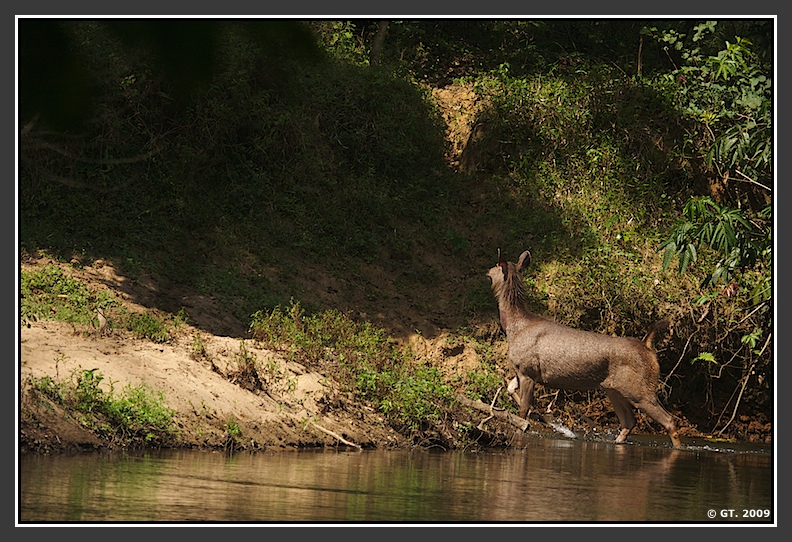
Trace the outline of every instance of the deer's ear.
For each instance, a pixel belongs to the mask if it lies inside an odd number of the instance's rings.
[[[517,267],[518,271],[522,269],[529,264],[531,260],[531,256],[529,251],[527,250],[520,255],[517,265]]]
[[[501,250],[499,248],[498,251],[498,266],[501,267],[504,277],[504,281],[508,276],[508,263],[503,258],[501,254]]]

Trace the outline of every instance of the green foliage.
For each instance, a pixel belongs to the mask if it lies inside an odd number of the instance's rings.
[[[440,424],[453,401],[453,392],[437,367],[421,363],[415,363],[410,366],[395,367],[391,370],[385,371],[377,375],[372,391],[363,396],[378,405],[380,411],[414,435]]]
[[[331,354],[343,362],[370,366],[376,368],[386,368],[403,361],[403,354],[392,339],[388,338],[383,329],[375,327],[369,322],[356,322],[339,311],[328,310],[308,315],[299,302],[293,301],[286,310],[279,306],[269,311],[258,311],[251,316],[250,330],[254,338],[260,341],[265,347],[283,351],[289,351],[291,355],[312,362],[318,362],[326,359]]]
[[[495,366],[489,363],[483,362],[480,368],[468,372],[466,376],[465,387],[465,394],[467,397],[489,403],[495,397],[497,392],[503,385],[503,377],[496,371]],[[499,397],[499,401],[503,402],[503,397]],[[509,400],[505,400],[505,404],[509,404]]]
[[[226,422],[225,429],[229,437],[235,441],[237,441],[243,436],[243,432],[237,421],[232,417]]]
[[[205,343],[200,335],[196,334],[193,338],[191,346],[191,356],[195,359],[211,359],[207,351]]]
[[[668,185],[679,183],[674,164],[676,156],[670,151],[671,142],[658,144],[672,138],[678,128],[668,116],[664,96],[648,86],[637,84],[609,66],[588,65],[581,59],[574,72],[560,70],[556,73],[515,77],[507,65],[476,81],[478,91],[488,98],[489,107],[482,113],[479,121],[489,135],[487,161],[481,160],[485,170],[508,178],[511,199],[525,204],[525,211],[516,216],[514,227],[530,232],[536,239],[544,239],[546,249],[556,255],[560,244],[568,249],[593,249],[617,236],[622,239],[637,228],[655,228],[669,205]]]
[[[660,39],[673,44],[686,64],[663,76],[677,98],[676,105],[684,116],[692,122],[694,141],[707,166],[716,170],[719,177],[729,177],[732,171],[738,174],[737,180],[765,187],[771,186],[772,166],[772,81],[769,75],[770,67],[755,51],[752,42],[738,36],[715,54],[708,54],[696,44],[716,29],[716,22],[710,21],[696,26],[690,43],[683,34],[660,33]],[[769,203],[754,217],[750,216],[750,206],[738,204],[736,209],[720,205],[708,198],[697,198],[687,202],[684,209],[686,221],[677,225],[665,245],[664,267],[668,266],[675,251],[680,257],[680,273],[696,258],[696,244],[705,244],[715,250],[719,258],[705,283],[713,284],[721,278],[729,279],[735,268],[751,267],[759,261],[769,261],[771,216]]]
[[[760,261],[769,267],[772,249],[769,227],[761,228],[755,224],[767,223],[771,207],[767,206],[755,220],[750,220],[742,210],[729,208],[720,205],[707,196],[689,199],[684,208],[685,218],[671,230],[671,235],[661,248],[664,252],[663,261],[663,271],[667,269],[675,257],[679,258],[678,273],[683,274],[689,265],[697,260],[697,246],[703,245],[712,248],[720,256],[714,265],[714,270],[703,280],[706,287],[722,281],[728,281],[735,275],[736,271],[754,267]]]
[[[66,399],[63,387],[56,380],[49,376],[44,376],[40,378],[31,378],[30,383],[33,390],[38,393],[48,398],[58,404],[62,404]]]
[[[760,354],[761,352],[755,348],[764,334],[764,329],[756,328],[747,334],[742,336],[740,340],[750,348],[754,354]]]
[[[255,356],[248,351],[244,341],[240,341],[239,351],[235,357],[236,366],[239,371],[255,370],[257,360]]]
[[[126,385],[122,396],[117,399],[108,402],[105,413],[110,421],[111,425],[116,424],[128,431],[138,435],[147,443],[158,442],[172,434],[175,411],[163,405],[165,399],[163,392],[153,392],[145,387]]]
[[[69,379],[57,381],[50,377],[30,378],[31,389],[57,403],[78,414],[82,423],[87,427],[114,443],[125,447],[132,446],[158,444],[166,444],[175,434],[175,411],[165,405],[164,393],[154,391],[143,385],[134,386],[127,384],[120,395],[115,393],[113,383],[109,382],[109,389],[103,389],[104,376],[96,369],[73,371]]]
[[[695,363],[701,361],[709,363],[716,363],[715,357],[712,353],[708,352],[700,352],[699,355],[692,359],[690,363]]]
[[[353,21],[314,21],[311,25],[327,52],[336,59],[358,65],[368,65],[369,59],[367,50],[360,36],[361,31]]]
[[[97,307],[107,308],[114,304],[111,293],[107,290],[92,291],[83,283],[68,276],[59,265],[51,264],[36,271],[20,270],[20,313],[23,322],[33,321],[41,319],[53,319],[71,323],[92,324]]]
[[[493,347],[490,341],[483,338],[467,328],[459,328],[449,339],[449,347],[464,345],[473,348],[479,361],[479,365],[475,368],[454,377],[454,383],[457,387],[462,389],[465,396],[472,399],[490,403],[499,391],[503,391],[503,374],[498,369],[498,364],[504,362]],[[504,393],[499,395],[495,405],[501,408],[514,408],[513,402]],[[492,295],[490,290],[489,295],[491,301]]]
[[[725,192],[718,201],[706,196],[689,198],[683,208],[683,215],[670,230],[669,235],[662,245],[664,271],[677,257],[679,274],[685,273],[706,252],[705,275],[701,283],[702,288],[712,288],[722,282],[729,283],[721,292],[714,291],[699,297],[706,308],[699,321],[712,313],[720,315],[708,323],[712,342],[693,361],[707,361],[696,366],[710,383],[716,378],[721,385],[730,380],[737,389],[745,390],[749,377],[756,375],[756,388],[750,394],[755,405],[769,401],[774,359],[768,346],[772,333],[772,184],[772,98],[771,59],[749,40],[737,35],[724,42],[714,36],[719,23],[712,21],[696,25],[692,36],[662,32],[656,35],[679,52],[681,65],[658,79],[658,85],[667,85],[674,104],[687,124],[686,155],[701,161],[706,169],[705,174],[739,186]],[[735,417],[743,395],[742,391],[724,400],[728,404],[737,397],[731,419],[724,421],[722,411],[715,422],[723,432]]]
[[[99,307],[105,310],[109,329],[123,327],[139,338],[144,338],[160,343],[170,341],[176,331],[187,322],[187,315],[183,308],[175,315],[156,312],[130,313],[121,307],[110,290],[93,290],[83,283],[67,275],[60,265],[50,264],[35,271],[20,270],[20,314],[23,322],[48,319],[84,325],[88,329],[97,327],[96,312]]]
[[[168,327],[164,321],[147,312],[139,314],[130,314],[127,325],[129,330],[138,338],[146,338],[158,343],[167,342],[171,337]]]
[[[444,413],[452,404],[453,392],[438,369],[415,360],[410,353],[400,348],[384,331],[368,322],[356,322],[338,311],[329,310],[307,315],[298,302],[293,302],[286,310],[278,307],[270,311],[260,311],[252,315],[251,332],[265,347],[280,350],[301,363],[334,369],[336,378],[361,399],[369,401],[399,429],[416,436],[441,421]]]
[[[734,42],[725,41],[725,48],[709,55],[697,46],[706,34],[714,31],[716,25],[713,20],[696,26],[690,42],[684,40],[685,35],[661,34],[661,39],[674,44],[680,52],[685,64],[662,77],[673,87],[679,109],[683,115],[697,123],[707,166],[715,168],[722,174],[731,170],[739,171],[749,179],[754,179],[770,187],[770,169],[772,165],[772,82],[770,68],[755,51],[753,44],[747,39],[737,36]]]

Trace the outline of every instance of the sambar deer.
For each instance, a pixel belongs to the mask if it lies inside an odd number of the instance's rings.
[[[620,431],[615,441],[623,443],[636,423],[631,406],[639,408],[659,423],[667,430],[674,447],[680,447],[681,443],[673,418],[660,404],[657,397],[659,366],[652,344],[653,337],[658,330],[668,326],[668,321],[662,320],[654,324],[644,341],[635,338],[617,337],[571,328],[531,312],[525,308],[524,285],[520,273],[530,259],[529,251],[523,252],[516,263],[505,261],[498,250],[498,264],[487,272],[498,305],[501,325],[507,336],[508,358],[516,373],[518,381],[520,416],[525,419],[533,403],[534,386],[536,382],[551,388],[574,391],[591,390],[603,390],[609,399],[620,421]]]

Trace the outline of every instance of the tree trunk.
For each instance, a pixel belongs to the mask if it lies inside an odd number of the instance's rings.
[[[370,55],[370,64],[373,66],[379,65],[380,58],[385,37],[386,37],[389,21],[383,20],[379,22],[378,29],[372,43]]]

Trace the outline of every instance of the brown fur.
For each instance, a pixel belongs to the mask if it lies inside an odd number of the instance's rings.
[[[520,416],[526,418],[533,403],[533,393],[535,382],[552,388],[568,390],[604,390],[612,404],[621,424],[621,430],[615,442],[624,442],[636,423],[631,407],[639,408],[665,427],[675,447],[682,446],[672,417],[659,403],[656,392],[659,375],[659,365],[651,343],[656,333],[669,325],[665,319],[655,323],[643,341],[635,338],[615,337],[568,327],[528,311],[524,304],[524,288],[520,273],[530,259],[530,252],[524,251],[516,263],[507,262],[500,257],[497,265],[489,270],[487,274],[491,280],[493,292],[498,302],[501,324],[507,336],[509,359],[517,374],[519,394]]]

